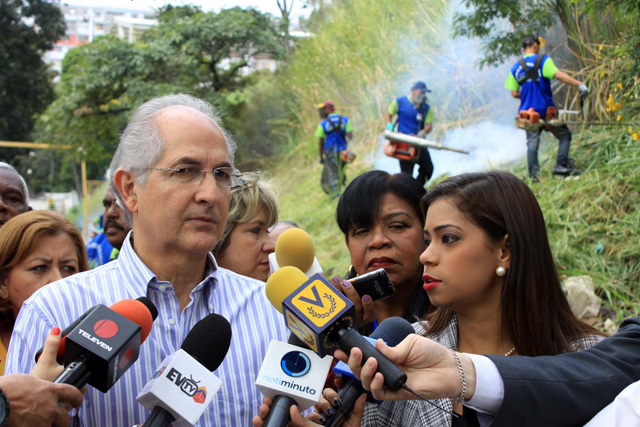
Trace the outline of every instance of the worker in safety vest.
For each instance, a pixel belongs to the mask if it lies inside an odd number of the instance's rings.
[[[330,194],[333,198],[337,198],[341,193],[341,189],[346,184],[345,164],[352,162],[355,156],[351,151],[347,149],[347,141],[353,137],[353,129],[352,124],[346,116],[336,113],[336,106],[328,100],[318,105],[318,110],[322,120],[318,126],[316,132],[316,136],[319,141],[319,162],[324,165],[321,180],[321,185],[326,194]]]
[[[431,131],[435,116],[426,99],[426,93],[431,92],[423,81],[417,81],[411,86],[411,95],[399,97],[392,101],[385,116],[387,122],[386,129],[423,138]],[[418,157],[415,161],[399,159],[400,167],[402,173],[407,173],[413,176],[414,164],[419,164],[419,170],[417,180],[423,185],[430,179],[433,173],[433,164],[427,147],[419,147],[419,153]],[[397,116],[396,120],[394,123],[393,116]]]
[[[578,87],[580,99],[584,100],[588,95],[589,91],[586,85],[558,69],[553,61],[549,56],[539,53],[540,49],[544,44],[544,39],[530,35],[524,38],[522,43],[524,55],[510,70],[504,87],[510,91],[513,97],[521,100],[519,111],[525,111],[532,108],[543,119],[547,116],[547,112],[550,107],[555,108],[552,96],[551,79],[555,78],[564,83]],[[526,130],[527,142],[527,159],[529,175],[534,182],[538,182],[539,176],[538,150],[540,142],[540,136],[543,129],[549,130],[559,141],[556,164],[551,172],[555,175],[577,175],[581,172],[574,166],[573,159],[568,158],[571,141],[571,133],[566,124],[561,125],[541,127],[536,130]]]

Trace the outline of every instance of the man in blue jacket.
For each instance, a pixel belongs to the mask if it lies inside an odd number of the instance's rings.
[[[513,97],[521,100],[519,111],[528,110],[532,108],[538,113],[541,119],[545,118],[549,107],[554,107],[550,80],[554,78],[564,83],[578,87],[581,101],[588,96],[589,90],[585,84],[558,70],[553,60],[546,55],[538,53],[544,41],[537,37],[530,35],[523,39],[523,57],[511,68],[504,87],[510,91]],[[566,125],[559,126],[548,126],[548,130],[559,140],[558,150],[556,163],[552,171],[554,175],[577,175],[581,172],[576,169],[569,155],[572,134]],[[527,142],[527,159],[529,175],[534,182],[538,182],[539,165],[538,160],[538,153],[541,131],[546,128],[542,127],[537,130],[526,130]]]
[[[411,95],[399,97],[392,101],[386,114],[387,130],[394,131],[397,123],[397,132],[412,135],[423,138],[432,130],[432,125],[435,119],[433,111],[426,101],[426,93],[431,92],[423,81],[416,81],[411,88]],[[417,179],[423,186],[430,179],[433,173],[433,166],[428,149],[420,146],[418,159],[419,171]],[[413,176],[414,165],[417,163],[409,160],[399,160],[402,173],[407,173]],[[393,117],[397,115],[396,121],[394,124]]]

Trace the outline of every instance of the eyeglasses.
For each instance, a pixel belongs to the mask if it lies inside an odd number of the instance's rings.
[[[201,169],[195,166],[178,166],[175,168],[163,167],[147,168],[152,170],[169,171],[171,179],[181,184],[190,185],[198,185],[202,183],[207,173],[211,172],[217,185],[224,188],[234,187],[243,184],[242,176],[239,170],[229,167],[220,167],[213,169]]]

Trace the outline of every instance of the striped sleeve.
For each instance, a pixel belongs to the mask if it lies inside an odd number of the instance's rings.
[[[35,352],[44,345],[45,338],[54,326],[31,304],[27,301],[22,307],[14,327],[8,351],[5,371],[5,375],[13,373],[29,373],[33,368],[35,364]]]

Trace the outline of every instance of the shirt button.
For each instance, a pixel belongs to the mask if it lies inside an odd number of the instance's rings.
[[[159,288],[160,291],[163,292],[166,290],[166,286],[164,285],[160,285]]]
[[[168,321],[169,324],[171,325],[175,325],[176,322],[175,321],[173,318],[170,318]]]

